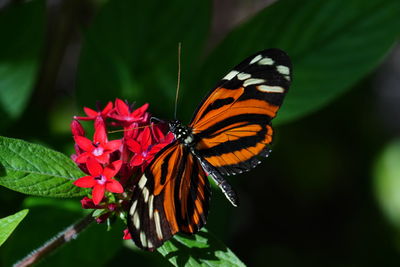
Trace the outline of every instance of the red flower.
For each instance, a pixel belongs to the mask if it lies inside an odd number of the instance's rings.
[[[87,209],[100,209],[104,207],[96,205],[93,202],[93,200],[85,196],[81,201],[82,208]]]
[[[94,120],[98,117],[102,117],[103,119],[107,118],[109,114],[112,110],[113,109],[113,105],[111,101],[109,101],[106,106],[102,111],[96,111],[92,109],[85,107],[84,108],[84,112],[86,113],[87,117],[82,117],[74,116],[74,119],[81,120]]]
[[[128,240],[132,239],[131,234],[130,234],[128,229],[126,229],[124,230],[124,234],[123,238],[124,240]]]
[[[112,179],[118,172],[122,164],[122,160],[115,161],[111,164],[103,169],[103,167],[93,158],[88,158],[86,165],[90,174],[89,176],[85,176],[78,179],[74,182],[75,186],[86,188],[93,188],[92,194],[93,204],[98,205],[104,196],[106,190],[110,192],[117,193],[123,193],[123,188],[120,183],[116,180]]]
[[[84,136],[85,134],[85,132],[82,126],[79,122],[80,121],[74,120],[73,120],[71,124],[71,129],[73,136]]]
[[[149,117],[149,113],[146,112],[148,108],[149,104],[145,104],[132,112],[131,111],[130,107],[123,101],[119,99],[116,99],[115,104],[115,113],[110,115],[110,117],[121,122],[122,123],[124,127],[128,127],[130,125],[135,122],[142,122],[142,123],[147,121]]]
[[[174,138],[172,133],[165,135],[157,127],[153,127],[157,134],[158,143],[155,139],[151,134],[150,128],[146,127],[138,136],[137,141],[132,139],[127,139],[126,144],[131,151],[135,153],[131,158],[130,165],[136,167],[140,166],[143,172],[147,166],[153,159],[157,152],[158,152],[164,147],[171,142]]]
[[[164,126],[162,124],[158,124],[154,125],[154,123],[151,128],[152,129],[152,133],[156,143],[159,143],[156,145],[160,145],[163,147],[167,144],[171,143],[174,139],[175,138],[172,132],[168,132],[167,134],[164,134],[165,129],[163,132],[163,130]]]
[[[78,155],[75,160],[78,163],[85,163],[88,158],[91,157],[95,158],[99,162],[103,164],[108,163],[109,159],[109,154],[119,149],[122,144],[122,140],[115,140],[108,142],[105,128],[103,120],[101,117],[97,117],[95,125],[95,131],[93,139],[93,142],[87,138],[82,136],[74,136],[75,142],[83,152]]]
[[[154,157],[155,153],[151,148],[152,143],[152,139],[150,130],[147,126],[139,135],[137,139],[137,141],[132,139],[127,140],[126,143],[129,149],[130,150],[135,153],[132,157],[130,163],[131,166],[136,166],[134,167],[142,166],[142,172],[145,168],[151,161]]]

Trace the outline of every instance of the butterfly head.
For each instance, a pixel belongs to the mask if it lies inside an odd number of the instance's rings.
[[[169,124],[170,131],[174,134],[175,138],[176,139],[180,142],[186,145],[192,145],[194,140],[194,138],[191,129],[190,129],[182,124],[179,120],[172,120],[174,121],[170,121]]]

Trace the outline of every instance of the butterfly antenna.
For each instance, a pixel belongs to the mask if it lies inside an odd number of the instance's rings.
[[[177,108],[179,92],[180,85],[181,73],[181,42],[179,42],[178,45],[178,69],[177,84],[176,93],[175,102],[174,117],[176,120],[177,116]]]
[[[116,130],[106,132],[109,134],[121,132],[131,131],[132,130],[141,129],[149,127],[151,127],[151,125],[143,125],[145,126],[141,126],[128,129]]]

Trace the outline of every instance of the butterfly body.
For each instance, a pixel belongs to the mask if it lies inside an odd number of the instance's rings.
[[[170,130],[174,135],[175,139],[181,143],[187,146],[192,147],[194,144],[195,139],[191,129],[190,128],[185,126],[178,120],[174,120],[170,122],[169,121],[169,126]]]
[[[282,51],[277,49],[267,49],[247,58],[226,75],[198,106],[190,123],[186,126],[175,120],[169,122],[170,131],[174,134],[175,140],[160,151],[146,169],[133,191],[128,220],[128,227],[134,241],[138,247],[152,251],[179,232],[190,234],[196,233],[206,222],[211,191],[208,176],[212,178],[234,207],[238,205],[238,196],[224,177],[249,171],[258,165],[262,157],[268,156],[273,133],[271,121],[275,116],[289,87],[291,78],[291,65],[289,57]]]

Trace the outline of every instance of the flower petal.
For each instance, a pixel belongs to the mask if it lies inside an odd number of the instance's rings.
[[[168,144],[160,143],[162,144],[157,144],[152,146],[150,150],[151,151],[148,151],[147,155],[149,156],[153,156]]]
[[[148,148],[152,143],[151,132],[149,127],[146,127],[141,134],[140,139],[140,143],[143,151],[146,151]]]
[[[128,116],[130,115],[130,111],[128,106],[125,102],[120,99],[117,98],[115,102],[116,111],[117,111],[119,115]]]
[[[86,165],[88,169],[90,174],[94,177],[96,177],[102,174],[103,173],[103,169],[101,165],[99,164],[97,160],[92,157],[89,157],[86,162]]]
[[[82,208],[87,209],[95,209],[96,207],[96,206],[93,202],[93,200],[85,196],[81,201]]]
[[[95,180],[92,176],[85,176],[83,177],[82,177],[73,182],[73,184],[79,187],[88,188],[90,188],[96,185],[97,184]]]
[[[76,143],[77,143],[79,147],[85,151],[92,151],[94,148],[92,141],[85,137],[81,136],[74,136],[74,139]]]
[[[141,116],[142,118],[144,114],[148,108],[149,104],[147,103],[146,103],[134,111],[132,112],[131,117],[135,118],[136,119],[140,119]]]
[[[90,157],[92,154],[88,152],[84,152],[84,153],[78,155],[75,160],[78,163],[86,163],[89,156]]]
[[[169,144],[170,143],[175,139],[174,134],[172,132],[168,132],[168,133],[165,137],[163,141],[163,143]]]
[[[128,229],[126,229],[124,230],[124,234],[123,238],[124,240],[128,240],[132,239],[131,235]]]
[[[144,161],[144,157],[140,154],[133,156],[130,163],[131,166],[138,166],[142,165]]]
[[[103,145],[104,149],[108,150],[108,152],[112,152],[119,149],[120,148],[122,144],[122,140],[114,140],[109,142]]]
[[[131,138],[136,139],[138,135],[139,131],[138,126],[138,124],[134,122],[135,123],[133,123],[126,127],[124,127],[124,139],[127,140]]]
[[[96,156],[95,158],[99,163],[104,164],[108,164],[109,162],[110,157],[109,153],[105,153],[99,156]]]
[[[85,132],[82,126],[79,122],[80,121],[78,121],[74,119],[71,124],[71,129],[73,136],[84,136],[85,134]]]
[[[95,131],[94,135],[93,140],[95,144],[103,143],[107,142],[107,134],[106,132],[104,120],[103,121],[102,117],[97,117],[95,123]]]
[[[101,114],[104,118],[105,117],[109,114],[107,113],[110,113],[113,108],[113,103],[110,101],[109,101],[104,109],[102,110]]]
[[[90,117],[94,119],[97,115],[98,117],[98,112],[92,109],[85,107],[84,106],[84,111],[88,117]]]
[[[114,193],[123,193],[124,191],[123,187],[122,186],[117,180],[111,179],[106,182],[106,190],[107,190]]]
[[[103,175],[108,179],[112,178],[113,177],[117,174],[120,169],[122,165],[122,160],[116,160],[118,161],[114,161],[111,165],[108,165],[104,170]]]
[[[126,144],[131,151],[138,154],[142,152],[141,145],[137,142],[134,140],[130,139],[126,141]]]
[[[98,205],[100,203],[104,196],[105,191],[105,187],[104,185],[96,184],[93,189],[92,194],[92,198],[95,205]]]

